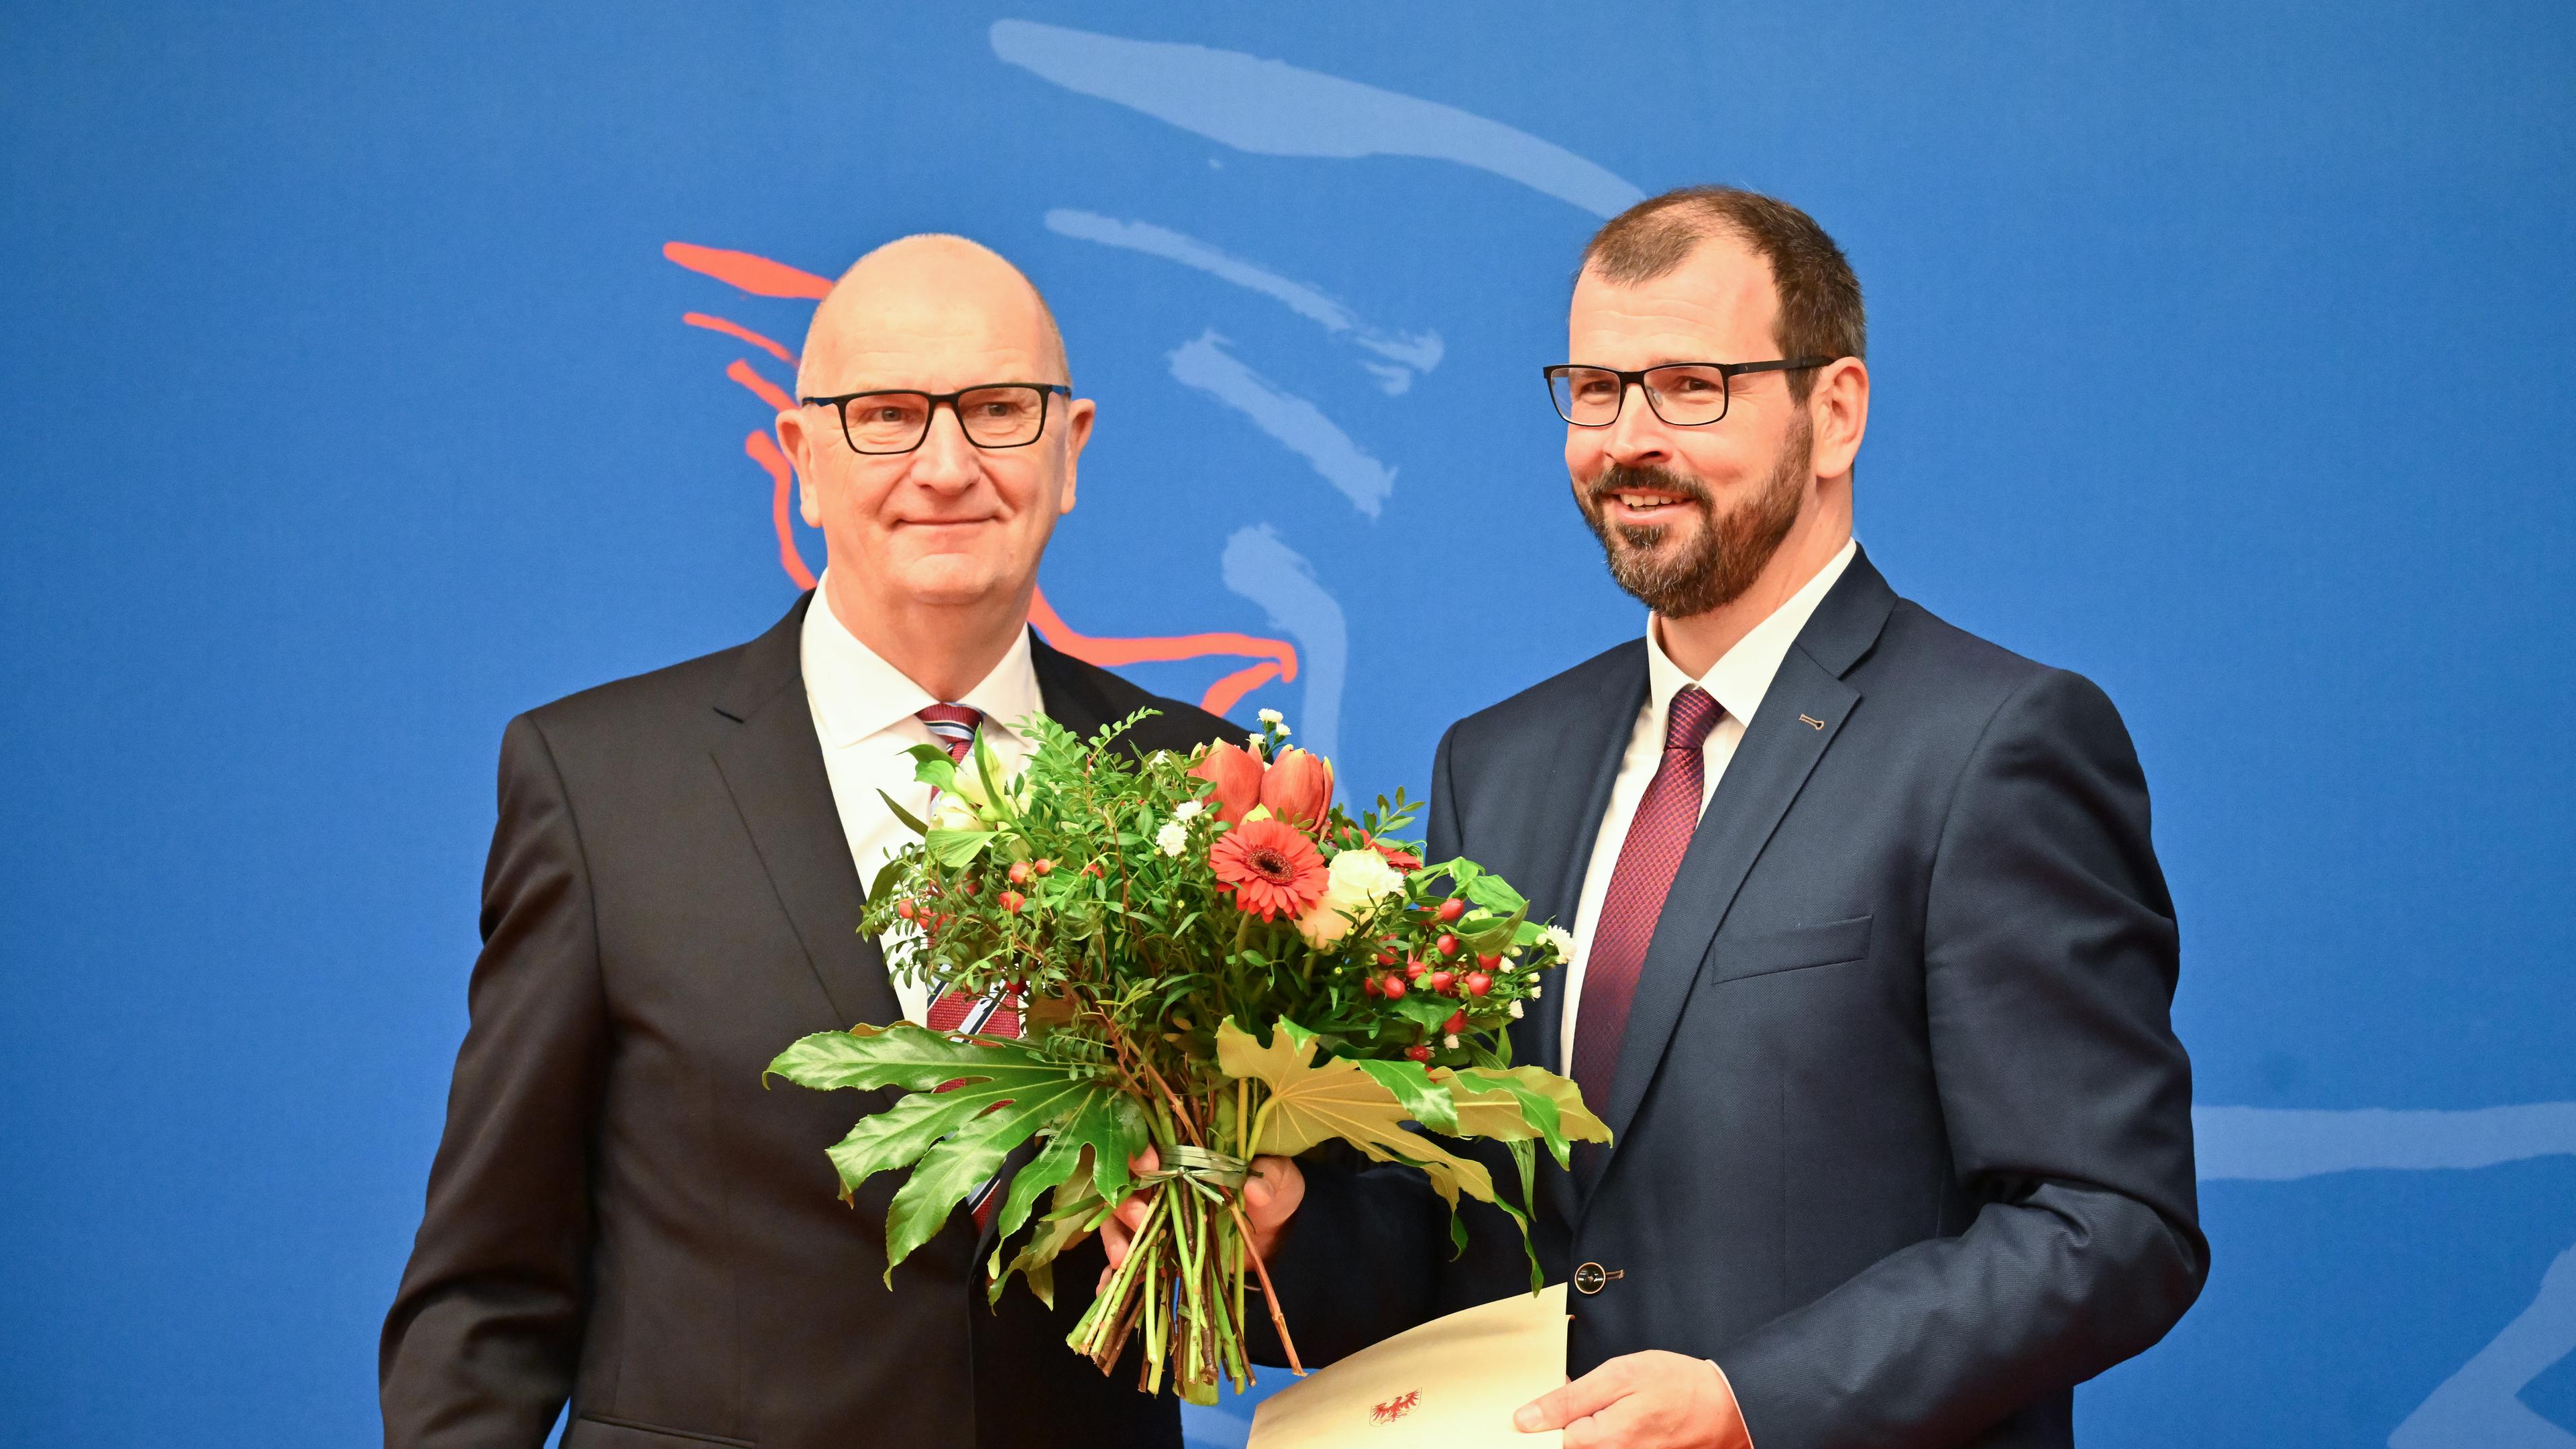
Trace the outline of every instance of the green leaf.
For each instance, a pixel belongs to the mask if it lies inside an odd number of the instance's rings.
[[[927,835],[929,827],[881,789],[877,792],[897,820],[917,835]]]
[[[1393,1095],[1413,1119],[1429,1129],[1456,1136],[1460,1132],[1455,1099],[1445,1084],[1434,1085],[1427,1067],[1417,1062],[1358,1059],[1355,1064]]]
[[[872,911],[878,908],[895,889],[903,875],[908,863],[900,855],[891,859],[881,868],[871,886],[867,900],[867,908]]]
[[[1500,876],[1480,871],[1472,879],[1459,882],[1461,887],[1472,903],[1501,915],[1525,915],[1528,903],[1524,897]]]
[[[958,1040],[908,1023],[809,1036],[792,1045],[772,1063],[769,1072],[816,1089],[905,1087],[911,1091],[890,1108],[863,1118],[829,1154],[848,1194],[878,1172],[913,1169],[890,1205],[886,1225],[887,1273],[935,1235],[960,1202],[998,1169],[1009,1152],[1037,1132],[1077,1117],[1100,1096],[1118,1094],[1118,1086],[1088,1066],[1047,1059],[1027,1045]]]
[[[1052,1129],[1048,1146],[1015,1174],[999,1214],[998,1236],[1007,1238],[1022,1226],[1038,1193],[1073,1178],[1087,1148],[1094,1157],[1087,1189],[1103,1201],[1122,1201],[1134,1183],[1128,1161],[1150,1142],[1150,1126],[1142,1105],[1121,1091],[1090,1098],[1063,1123]]]
[[[991,830],[967,830],[936,828],[927,831],[925,845],[930,854],[943,865],[953,869],[963,867],[974,861],[997,836],[998,832]]]
[[[1227,1075],[1262,1080],[1272,1093],[1254,1153],[1292,1156],[1327,1140],[1346,1140],[1371,1160],[1403,1162],[1423,1169],[1434,1188],[1454,1209],[1460,1191],[1485,1202],[1494,1200],[1491,1176],[1483,1164],[1456,1156],[1426,1136],[1404,1130],[1410,1115],[1394,1093],[1354,1061],[1342,1058],[1316,1065],[1317,1042],[1313,1035],[1284,1018],[1275,1025],[1269,1045],[1258,1043],[1228,1017],[1216,1029],[1218,1066]]]
[[[988,1303],[997,1302],[1012,1272],[1023,1273],[1030,1289],[1051,1311],[1054,1306],[1053,1263],[1058,1256],[1093,1231],[1108,1205],[1086,1189],[1076,1193],[1069,1187],[1059,1187],[1038,1229],[1006,1268],[1000,1265],[1000,1252],[1008,1234],[997,1235],[996,1247],[988,1265]]]
[[[1560,1166],[1569,1163],[1568,1140],[1609,1141],[1608,1127],[1583,1104],[1579,1087],[1570,1080],[1529,1064],[1504,1070],[1474,1068],[1456,1072],[1442,1067],[1431,1072],[1431,1079],[1447,1086],[1457,1103],[1458,1135],[1510,1141],[1535,1137],[1546,1142]]]
[[[956,763],[943,746],[927,744],[910,746],[905,752],[916,761],[915,776],[917,782],[929,784],[937,791],[950,792],[954,790],[957,774]]]

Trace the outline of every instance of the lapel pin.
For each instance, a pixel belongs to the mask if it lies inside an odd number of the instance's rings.
[[[1825,727],[1825,722],[1802,713],[1798,717],[1800,722],[1820,731]]]

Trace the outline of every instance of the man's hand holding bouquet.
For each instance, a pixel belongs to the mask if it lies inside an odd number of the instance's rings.
[[[918,776],[936,789],[929,821],[896,812],[922,835],[878,876],[860,930],[886,934],[902,969],[940,989],[1016,1003],[1027,1026],[1021,1040],[864,1025],[797,1041],[769,1069],[806,1087],[909,1090],[829,1151],[847,1192],[875,1173],[910,1169],[886,1219],[888,1275],[1026,1142],[1043,1143],[1006,1183],[987,1290],[997,1298],[1014,1271],[1051,1305],[1055,1256],[1105,1224],[1131,1196],[1126,1250],[1068,1341],[1107,1371],[1141,1332],[1144,1391],[1159,1391],[1167,1370],[1184,1400],[1213,1403],[1220,1379],[1250,1383],[1243,1347],[1249,1279],[1295,1362],[1243,1202],[1249,1164],[1259,1155],[1292,1156],[1337,1138],[1372,1159],[1418,1167],[1454,1209],[1460,1194],[1497,1204],[1525,1227],[1538,1143],[1565,1162],[1571,1141],[1607,1139],[1570,1080],[1510,1062],[1507,1029],[1571,946],[1561,929],[1528,921],[1525,899],[1468,860],[1429,863],[1392,834],[1410,822],[1402,794],[1355,819],[1336,804],[1330,763],[1286,744],[1287,727],[1270,712],[1248,743],[1136,757],[1116,739],[1134,719],[1085,741],[1040,717],[1022,727],[1035,746],[1020,774],[1006,778],[980,740],[965,760],[917,746]],[[1498,1139],[1518,1166],[1516,1198],[1441,1138]]]

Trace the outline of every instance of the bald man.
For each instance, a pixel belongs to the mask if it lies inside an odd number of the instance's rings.
[[[1183,750],[1233,732],[1225,722],[1048,649],[1026,627],[1039,562],[1056,520],[1071,508],[1095,404],[1073,396],[1060,334],[1036,288],[999,256],[956,237],[911,237],[853,266],[816,310],[799,377],[800,404],[776,422],[829,560],[821,585],[751,643],[539,707],[507,726],[469,1015],[415,1250],[382,1333],[380,1391],[388,1446],[540,1446],[569,1402],[568,1449],[891,1445],[911,1449],[1180,1444],[1176,1404],[1137,1392],[1133,1364],[1106,1379],[1063,1344],[1097,1274],[1068,1262],[1052,1311],[1017,1286],[987,1311],[977,1269],[995,1246],[969,1207],[884,1282],[884,1218],[897,1181],[872,1179],[846,1208],[825,1150],[887,1096],[763,1089],[762,1067],[791,1040],[864,1021],[1010,1029],[1008,1004],[931,1000],[856,929],[874,869],[904,838],[880,791],[922,815],[930,804],[902,751],[979,732],[1007,762],[1022,754],[1021,722],[1040,712],[1081,733],[1151,707],[1132,745]]]

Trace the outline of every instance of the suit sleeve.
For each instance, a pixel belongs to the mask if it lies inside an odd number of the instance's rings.
[[[1443,1270],[1451,1255],[1447,1209],[1419,1170],[1392,1164],[1373,1164],[1337,1144],[1326,1144],[1298,1161],[1307,1190],[1269,1265],[1300,1358],[1309,1368],[1326,1364],[1440,1315]],[[1457,808],[1450,782],[1451,731],[1442,738],[1435,760],[1427,826],[1427,859],[1440,862],[1458,854]],[[1266,1318],[1253,1314],[1251,1346],[1258,1362],[1285,1363]]]
[[[498,821],[486,874],[481,924],[484,943],[469,986],[469,1027],[452,1079],[445,1131],[431,1171],[424,1219],[380,1342],[380,1394],[387,1446],[541,1446],[569,1395],[578,1358],[592,1229],[589,1161],[608,1042],[594,910],[582,844],[553,754],[538,724],[522,715],[506,731],[501,754]]]
[[[1828,1295],[1717,1351],[1759,1448],[1949,1443],[1972,1435],[2038,1394],[2061,1391],[2156,1343],[2194,1300],[2206,1276],[2209,1252],[2196,1220],[2188,1061],[2168,1022],[2179,952],[2171,903],[2151,846],[2147,789],[2130,740],[2109,700],[2086,680],[2055,672],[2024,686],[1996,712],[1955,790],[1931,874],[1923,929],[1929,1042],[1956,1171],[1980,1207],[1962,1233],[1917,1244],[1881,1260]]]

